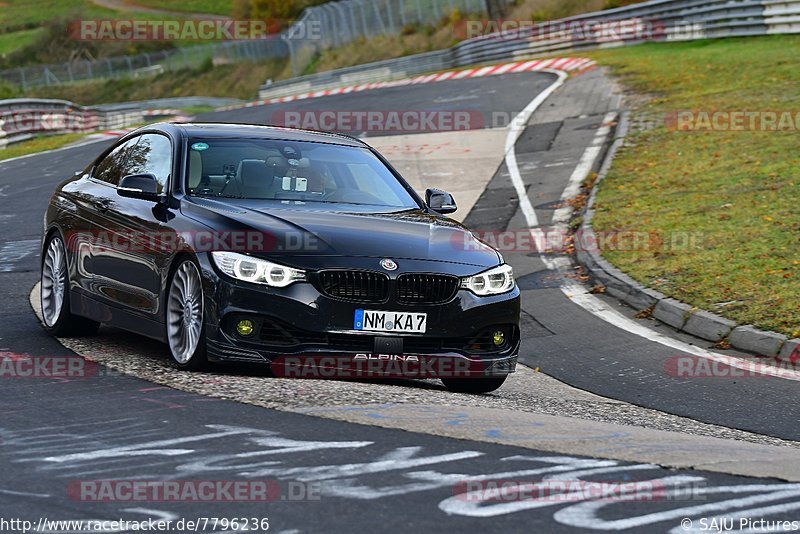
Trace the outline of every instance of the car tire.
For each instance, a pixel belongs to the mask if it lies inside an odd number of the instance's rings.
[[[441,378],[443,383],[448,390],[458,393],[479,394],[489,393],[498,389],[503,385],[507,378],[507,375],[503,376],[486,378]]]
[[[165,306],[165,321],[166,337],[172,359],[179,369],[193,371],[205,370],[209,365],[206,349],[204,305],[202,281],[198,265],[193,259],[181,258],[173,268],[167,287]]]
[[[67,254],[63,239],[60,234],[55,233],[48,238],[42,256],[40,282],[40,301],[42,317],[42,322],[46,331],[55,337],[75,337],[90,336],[97,333],[100,323],[72,314],[70,307],[70,286]]]

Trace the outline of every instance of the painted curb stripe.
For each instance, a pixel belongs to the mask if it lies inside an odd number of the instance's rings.
[[[289,102],[299,100],[351,93],[384,88],[433,83],[442,81],[475,78],[508,73],[534,72],[549,68],[572,72],[580,72],[594,66],[595,62],[585,58],[573,58],[567,57],[542,60],[519,61],[457,71],[449,71],[392,81],[376,82],[301,94],[254,101],[248,103],[218,108],[214,111],[229,111],[242,108]]]

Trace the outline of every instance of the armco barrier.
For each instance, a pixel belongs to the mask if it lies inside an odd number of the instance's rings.
[[[88,132],[96,130],[122,128],[144,121],[142,110],[134,107],[126,108],[122,107],[112,110],[84,107],[65,100],[37,99],[9,99],[0,101],[0,150],[10,144],[28,139],[38,134]]]
[[[352,80],[363,73],[365,82],[385,81],[440,70],[517,60],[539,55],[562,54],[567,51],[621,46],[639,43],[643,40],[621,39],[609,39],[603,27],[604,23],[611,27],[619,23],[648,25],[657,29],[654,39],[665,41],[683,41],[709,38],[738,37],[772,34],[800,33],[800,0],[652,0],[638,4],[548,22],[546,27],[567,30],[544,33],[541,25],[530,26],[515,32],[495,33],[466,40],[449,49],[315,74],[263,85],[258,98],[266,99],[335,88],[352,84]],[[599,37],[594,39],[584,36],[576,40],[574,28],[584,28],[590,24],[595,25]],[[379,79],[375,77],[379,71],[383,73]]]

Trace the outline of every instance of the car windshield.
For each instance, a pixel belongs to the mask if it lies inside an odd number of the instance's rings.
[[[194,138],[189,141],[187,184],[189,195],[216,198],[231,198],[286,203],[316,203],[349,204],[407,209],[417,208],[418,204],[407,190],[384,164],[368,149],[321,143],[256,139],[228,139]]]

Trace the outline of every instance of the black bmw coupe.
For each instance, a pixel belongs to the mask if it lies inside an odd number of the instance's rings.
[[[44,325],[55,336],[89,335],[102,323],[164,341],[178,367],[195,371],[213,362],[262,362],[283,376],[397,376],[440,379],[453,391],[480,393],[496,390],[515,369],[519,344],[520,295],[511,270],[498,252],[475,238],[465,227],[445,215],[457,210],[452,195],[430,188],[422,200],[382,156],[360,140],[338,135],[250,125],[157,123],[129,133],[55,191],[46,214],[42,253],[41,302]]]

